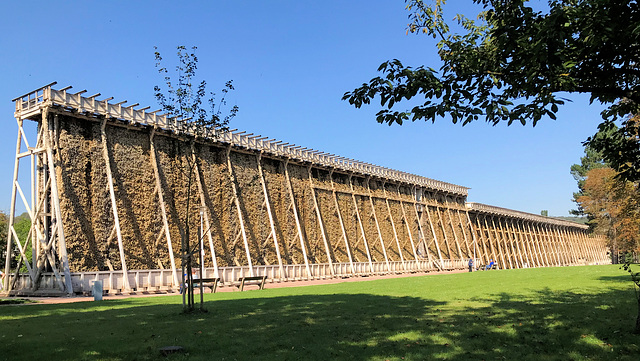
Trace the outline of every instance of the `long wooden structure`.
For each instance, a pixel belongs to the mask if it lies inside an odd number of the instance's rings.
[[[6,254],[4,292],[12,294],[66,294],[90,291],[92,281],[101,281],[108,292],[134,292],[178,289],[180,281],[179,256],[188,233],[190,245],[204,244],[204,274],[199,276],[220,278],[223,286],[232,284],[242,277],[267,276],[270,282],[466,268],[469,257],[478,265],[496,261],[500,269],[610,263],[604,239],[587,235],[587,228],[579,224],[476,203],[466,203],[468,188],[325,153],[244,132],[213,130],[198,136],[181,131],[177,120],[124,102],[112,103],[112,98],[98,100],[99,94],[86,96],[84,91],[72,93],[70,87],[55,90],[54,83],[14,99],[18,129],[7,250],[17,244],[20,266],[25,265],[28,272],[21,273],[9,267],[12,253]],[[19,238],[14,227],[17,197],[22,201],[33,224],[26,239]],[[21,173],[28,167],[30,175],[30,200],[23,191]],[[185,232],[187,214],[192,231],[203,225],[202,239],[197,238],[198,231]],[[38,131],[30,132],[24,124],[27,120],[35,122]]]

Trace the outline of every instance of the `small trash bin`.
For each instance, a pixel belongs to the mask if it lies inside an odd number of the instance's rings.
[[[94,299],[94,301],[101,301],[103,298],[103,283],[101,280],[97,280],[92,282],[92,292]]]

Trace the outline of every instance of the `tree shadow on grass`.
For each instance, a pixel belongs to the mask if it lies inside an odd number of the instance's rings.
[[[544,290],[525,298],[499,293],[483,300],[471,300],[470,306],[456,306],[456,300],[442,302],[416,297],[397,297],[363,294],[306,295],[269,297],[267,291],[248,292],[246,298],[230,300],[218,299],[229,296],[208,295],[207,313],[179,314],[177,304],[149,305],[142,300],[113,301],[52,306],[23,306],[11,309],[10,316],[0,323],[0,360],[30,360],[48,358],[52,360],[154,360],[161,357],[158,348],[177,344],[185,348],[185,353],[170,355],[168,360],[327,360],[332,359],[377,360],[397,359],[414,360],[636,360],[639,340],[629,333],[632,325],[623,318],[633,314],[632,302],[622,290],[589,295]]]

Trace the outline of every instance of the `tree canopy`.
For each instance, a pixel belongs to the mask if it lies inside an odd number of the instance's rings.
[[[481,118],[492,124],[504,122],[536,123],[544,117],[555,119],[560,105],[564,104],[566,93],[587,93],[593,101],[610,105],[601,115],[611,122],[629,115],[640,113],[640,70],[636,60],[640,58],[640,6],[637,1],[601,0],[549,0],[546,5],[536,2],[535,6],[530,6],[528,1],[472,0],[484,9],[472,19],[459,13],[450,27],[443,15],[445,0],[436,0],[427,4],[421,0],[406,0],[406,8],[410,11],[408,32],[425,34],[438,40],[437,47],[441,63],[438,70],[426,65],[416,67],[406,66],[398,59],[385,62],[377,69],[382,74],[350,92],[344,94],[343,99],[358,108],[378,97],[383,108],[377,113],[376,120],[381,123],[401,124],[405,121],[428,120],[433,121],[448,115],[454,123],[466,124]],[[406,110],[398,110],[396,104],[413,98],[424,98],[424,102]]]
[[[597,233],[606,235],[610,242],[611,249],[615,251],[628,252],[638,251],[640,247],[640,194],[638,190],[638,184],[618,179],[616,171],[608,167],[597,167],[587,172],[583,185],[583,194],[576,199],[583,211],[590,216],[589,226]]]

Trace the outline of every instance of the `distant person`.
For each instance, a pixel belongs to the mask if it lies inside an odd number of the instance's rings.
[[[469,272],[473,272],[474,261],[471,257],[468,262]]]
[[[486,270],[491,270],[495,264],[496,263],[492,260],[494,259],[490,259],[490,263],[486,266]]]
[[[5,274],[4,272],[0,270],[0,290],[3,290],[4,286],[4,282]]]

